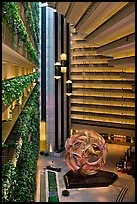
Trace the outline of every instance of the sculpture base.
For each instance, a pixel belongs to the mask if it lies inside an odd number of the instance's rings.
[[[106,187],[112,184],[118,177],[118,175],[112,172],[105,171],[101,170],[97,170],[97,174],[91,175],[89,175],[83,176],[70,170],[64,175],[64,179],[65,183],[67,189],[76,188],[83,188],[100,187]]]

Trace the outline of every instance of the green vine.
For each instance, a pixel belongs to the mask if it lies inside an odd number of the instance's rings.
[[[29,85],[35,80],[38,79],[39,75],[39,72],[37,72],[27,75],[21,76],[11,79],[3,80],[2,83],[2,100],[3,104],[8,105],[10,105],[12,101],[16,99],[18,100],[21,95],[22,95],[24,91],[28,86]]]
[[[16,159],[18,159],[21,151],[22,145],[23,144],[19,143],[19,140],[16,144],[16,149],[15,153]]]
[[[22,48],[24,45],[27,52],[29,60],[33,62],[36,66],[39,66],[39,62],[36,51],[33,47],[28,35],[26,28],[20,16],[19,7],[17,3],[18,2],[2,2],[3,15],[2,16],[2,23],[8,25],[11,33],[12,39],[13,40],[15,35],[17,34],[18,36],[19,42]]]
[[[14,188],[15,188],[17,181],[17,175],[16,168],[12,162],[10,161],[7,162],[7,163],[2,166],[2,201],[7,202],[9,202],[11,197],[12,197],[12,193]]]
[[[34,21],[35,28],[36,32],[37,41],[39,42],[39,4],[36,2],[31,2],[32,8],[32,13]]]
[[[16,167],[15,167],[11,161],[8,162],[2,166],[2,202],[34,202],[34,197],[36,189],[36,178],[37,162],[39,150],[39,104],[38,100],[39,96],[39,84],[38,82],[31,94],[27,103],[15,125],[13,132],[13,137],[14,139],[14,135],[21,135],[22,141],[23,141],[22,145],[19,145],[19,143],[16,143],[16,158],[18,159]],[[28,140],[28,136],[31,131],[32,133],[30,140]]]
[[[36,20],[37,18],[39,21],[39,11],[36,16],[34,15],[33,14],[33,9],[36,9],[32,7],[32,2],[22,2],[22,4],[23,4],[26,16],[26,20],[28,24],[31,34],[34,40],[35,46],[37,50],[38,53],[39,47],[39,39],[36,34],[37,32],[38,34],[38,30],[35,28],[39,27],[39,25]],[[35,25],[36,23],[36,27]]]

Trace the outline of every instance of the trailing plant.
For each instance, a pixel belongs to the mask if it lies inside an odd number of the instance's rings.
[[[15,135],[18,134],[22,137],[23,143],[27,141],[28,138],[27,137],[31,131],[33,134],[34,130],[36,132],[38,130],[39,126],[39,104],[38,100],[39,94],[39,88],[38,90],[39,84],[37,84],[30,96],[30,97],[25,107],[21,113],[14,127],[14,131],[13,132]]]
[[[32,135],[30,140],[28,143],[28,140],[24,138],[24,134],[22,137],[23,141],[24,141],[23,146],[23,148],[19,158],[17,166],[18,166],[19,181],[19,185],[21,186],[25,186],[25,188],[21,189],[23,188],[16,189],[18,193],[16,200],[19,202],[30,202],[34,201],[34,196],[36,187],[36,183],[35,176],[37,168],[37,161],[39,149],[39,110],[38,98],[39,94],[36,92],[38,87],[36,87],[35,92],[30,98],[30,99],[27,104],[29,106],[27,107],[32,107],[32,103],[33,104],[33,108],[31,110],[32,122],[30,127],[30,131],[32,131]],[[26,112],[25,110],[25,112],[24,115]]]
[[[3,148],[7,147],[7,143],[6,145],[3,141],[2,144],[2,148]]]
[[[8,105],[10,105],[12,101],[16,99],[17,101],[21,95],[22,95],[24,91],[28,86],[29,85],[35,80],[38,79],[39,75],[39,73],[37,72],[35,73],[34,73],[27,75],[22,76],[11,79],[3,80],[2,83],[2,100],[3,104]]]
[[[2,201],[5,202],[34,202],[34,197],[36,189],[36,178],[37,162],[39,151],[39,104],[38,100],[39,96],[39,84],[38,82],[34,89],[29,98],[14,127],[13,133],[13,137],[17,134],[21,136],[22,140],[22,146],[17,143],[16,158],[18,159],[17,164],[15,168],[11,161],[6,163],[2,168],[3,170],[2,191]],[[14,168],[14,178],[10,176],[10,174],[6,174],[5,173],[5,172],[9,172],[11,164]],[[30,139],[31,140],[28,140],[28,136],[30,132],[32,133]],[[7,181],[7,177],[3,175],[8,175],[9,179]]]
[[[21,150],[22,146],[22,143],[17,142],[16,145],[16,152],[15,150],[16,159],[18,160]]]
[[[37,49],[37,53],[39,49],[39,38],[37,38],[39,30],[35,29],[40,26],[38,25],[40,24],[35,25],[36,21],[35,21],[36,19],[34,20],[33,10],[32,6],[32,2],[22,2],[22,4],[23,4],[26,16],[26,20],[28,24],[28,26],[29,28],[34,41],[36,49]],[[39,19],[39,13],[34,17],[38,19]],[[38,2],[37,3],[38,5]]]
[[[19,10],[19,4],[18,6],[17,2],[3,2],[2,7],[3,10],[2,21],[3,24],[7,24],[9,27],[11,33],[12,39],[13,42],[14,40],[14,36],[17,35],[20,43],[21,47],[25,46],[26,52],[27,50],[28,58],[29,60],[33,62],[36,66],[39,66],[39,62],[36,51],[33,47],[28,35],[26,28],[21,18]]]
[[[2,202],[10,202],[13,192],[14,194],[14,189],[17,184],[17,175],[16,168],[12,162],[10,161],[7,162],[7,163],[2,166]]]
[[[31,2],[32,9],[32,13],[34,21],[35,28],[36,32],[37,41],[39,42],[39,3],[37,2]]]

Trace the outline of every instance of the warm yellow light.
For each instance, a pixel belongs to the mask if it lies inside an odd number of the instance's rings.
[[[41,121],[40,124],[40,151],[46,151],[46,139],[47,141],[46,132],[46,122],[45,121]]]
[[[67,67],[61,67],[61,71],[62,73],[66,73],[67,69]]]
[[[45,141],[46,139],[46,125],[45,121],[41,121],[40,124],[40,141]]]
[[[62,53],[61,56],[61,60],[67,60],[67,55],[64,53]]]
[[[67,55],[64,53],[62,53],[61,56],[61,71],[62,73],[66,73],[67,69]]]

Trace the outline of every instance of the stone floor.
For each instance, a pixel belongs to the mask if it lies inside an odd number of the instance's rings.
[[[57,157],[52,155],[46,156],[40,156],[38,160],[37,182],[37,189],[35,201],[40,203],[40,172],[43,171],[43,168],[48,165],[51,165],[53,160],[54,164],[53,162],[54,167],[58,167],[61,168],[61,172],[58,172],[59,190],[59,198],[60,202],[135,202],[135,180],[131,175],[123,174],[117,171],[116,166],[116,162],[125,152],[128,148],[129,146],[120,145],[116,144],[106,144],[108,149],[108,153],[105,166],[104,166],[100,169],[104,170],[109,171],[116,173],[118,175],[118,179],[111,185],[108,187],[85,188],[81,188],[69,189],[70,195],[66,197],[62,196],[62,190],[66,189],[63,176],[65,175],[65,173],[69,171],[69,169],[65,162],[65,158],[63,157]]]

